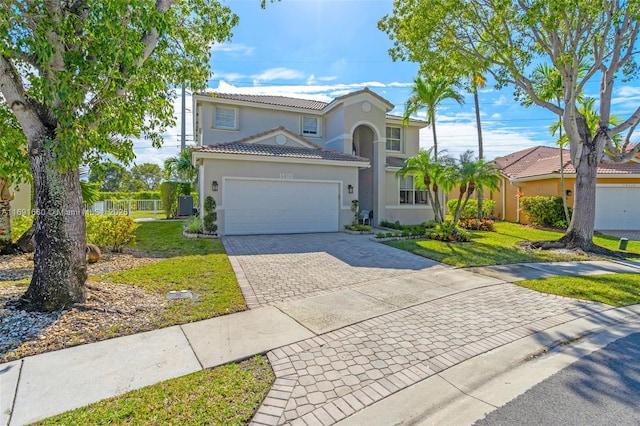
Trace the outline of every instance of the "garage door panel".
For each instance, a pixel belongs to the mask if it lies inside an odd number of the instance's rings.
[[[596,190],[596,211],[595,230],[636,230],[640,229],[640,188],[636,187],[624,187],[622,186],[610,187],[599,186]]]
[[[338,232],[339,198],[339,183],[282,181],[240,180],[227,179],[224,184],[225,198],[224,204],[225,212],[225,231],[226,235],[325,232]]]

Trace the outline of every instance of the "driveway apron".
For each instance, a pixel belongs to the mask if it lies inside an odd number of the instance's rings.
[[[353,235],[342,233],[320,234],[240,236],[223,237],[223,243],[238,276],[240,286],[250,308],[303,297],[333,290],[355,284],[383,279],[436,267],[441,268],[439,263],[372,241],[365,235]]]

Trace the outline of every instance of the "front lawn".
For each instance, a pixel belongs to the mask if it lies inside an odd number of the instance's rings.
[[[142,222],[136,231],[137,240],[135,248],[151,254],[169,258],[155,263],[110,274],[98,275],[95,279],[122,284],[131,285],[162,295],[173,290],[190,290],[194,297],[186,300],[169,302],[156,322],[161,327],[196,321],[230,313],[246,310],[245,302],[223,246],[219,239],[189,239],[181,236],[183,221],[159,221],[157,222]]]
[[[433,240],[402,240],[386,242],[385,244],[428,258],[444,263],[460,267],[484,266],[517,263],[589,260],[588,256],[571,254],[563,254],[539,250],[525,251],[516,245],[520,241],[552,240],[560,238],[564,233],[539,229],[507,222],[495,222],[496,232],[478,231],[471,231],[473,241],[461,243],[456,242],[452,243]],[[594,243],[616,251],[619,238],[604,236],[595,236]],[[640,241],[629,241],[628,252],[640,252]]]
[[[229,364],[211,369],[205,370],[129,392],[123,395],[105,400],[40,421],[37,425],[128,425],[132,424],[145,425],[240,425],[247,424],[268,391],[274,379],[273,373],[266,359],[262,357],[255,357],[236,364]]]
[[[606,274],[600,275],[573,277],[553,277],[542,279],[519,281],[514,284],[545,293],[586,300],[595,301],[618,307],[636,304],[640,303],[640,274]]]

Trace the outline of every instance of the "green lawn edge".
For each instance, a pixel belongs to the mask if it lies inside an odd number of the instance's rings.
[[[534,250],[526,251],[517,245],[521,241],[555,240],[562,236],[563,232],[546,230],[507,222],[495,222],[496,232],[482,231],[470,231],[473,239],[469,242],[447,242],[425,239],[416,239],[389,241],[384,244],[424,257],[457,267],[470,267],[508,264],[565,261],[582,261],[594,259],[582,254],[564,254],[541,250]],[[619,238],[596,234],[594,238],[594,243],[612,250],[617,250]],[[640,252],[640,241],[629,241],[627,251],[630,257]]]
[[[261,355],[244,361],[204,370],[128,392],[122,395],[104,400],[39,421],[34,425],[117,425],[146,424],[154,425],[167,424],[192,426],[205,424],[218,425],[243,425],[248,423],[268,392],[275,378],[268,361]]]

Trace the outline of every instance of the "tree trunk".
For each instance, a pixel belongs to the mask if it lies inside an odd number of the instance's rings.
[[[85,257],[85,225],[78,170],[62,172],[57,165],[53,153],[46,143],[46,137],[41,137],[34,141],[29,141],[30,155],[30,163],[34,178],[35,198],[35,239],[34,270],[31,282],[26,292],[22,297],[22,307],[32,310],[51,311],[62,309],[72,304],[85,301],[85,283],[87,276]]]
[[[9,189],[9,184],[7,180],[0,177],[0,253],[4,252],[11,247],[12,242],[10,214],[10,207],[11,195]]]
[[[597,169],[603,147],[604,142],[600,142],[598,136],[593,140],[584,117],[578,117],[578,126],[584,142],[581,150],[572,150],[572,158],[576,173],[576,184],[574,198],[574,206],[573,215],[566,233],[560,240],[567,248],[578,248],[588,251],[594,249],[593,239],[595,219]]]
[[[434,151],[433,152],[434,156],[434,160],[436,160],[437,162],[438,154],[437,135],[436,130],[435,115],[435,111],[431,111],[431,118],[430,118],[432,129]]]
[[[482,132],[481,119],[479,107],[479,98],[477,88],[477,86],[474,82],[473,86],[473,90],[475,110],[476,122],[477,126],[478,144],[478,159],[482,161],[484,157],[483,152],[483,139]],[[481,222],[483,218],[483,192],[481,188],[477,192],[476,199],[477,197],[477,218],[478,222]]]

